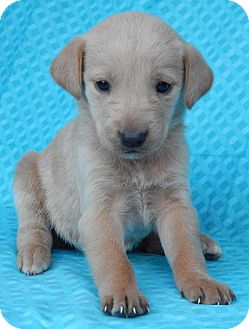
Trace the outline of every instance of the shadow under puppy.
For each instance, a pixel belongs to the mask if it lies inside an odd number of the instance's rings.
[[[173,271],[176,285],[183,296],[193,302],[208,304],[228,304],[236,297],[229,287],[214,280],[207,274],[202,248],[206,236],[200,236],[196,212],[191,203],[187,176],[188,158],[183,122],[184,108],[191,108],[196,101],[210,89],[213,79],[212,72],[199,52],[180,38],[172,29],[159,19],[144,13],[129,12],[112,16],[84,35],[75,38],[62,50],[52,63],[51,72],[54,80],[77,99],[79,110],[77,117],[61,130],[51,144],[42,152],[29,152],[20,162],[17,168],[14,185],[15,202],[19,220],[17,262],[19,269],[28,274],[37,274],[47,269],[51,261],[52,229],[64,240],[84,251],[87,256],[95,278],[104,313],[120,316],[134,316],[147,313],[149,309],[148,302],[137,286],[133,269],[125,252],[135,247],[153,231],[159,236],[161,245]],[[212,253],[220,252],[218,246],[211,240],[216,250]]]

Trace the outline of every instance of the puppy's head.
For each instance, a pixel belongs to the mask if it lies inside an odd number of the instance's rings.
[[[52,63],[51,72],[54,79],[65,89],[79,100],[83,97],[87,98],[88,107],[94,121],[98,137],[104,147],[122,157],[130,159],[143,157],[152,153],[159,149],[164,142],[170,129],[176,122],[175,113],[185,107],[191,108],[196,101],[210,89],[213,79],[212,72],[199,52],[193,47],[185,42],[168,26],[162,21],[152,16],[142,13],[131,12],[112,16],[98,25],[84,36],[76,37],[63,49]]]

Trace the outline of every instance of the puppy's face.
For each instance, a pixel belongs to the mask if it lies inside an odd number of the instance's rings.
[[[139,42],[134,35],[129,37],[123,34],[120,40],[119,32],[114,40],[104,40],[102,45],[98,42],[89,44],[86,51],[84,76],[86,95],[89,103],[89,107],[95,122],[100,141],[111,151],[124,158],[138,158],[151,153],[159,148],[164,141],[171,123],[171,118],[181,90],[183,78],[182,52],[172,43],[162,42],[156,33],[154,37],[146,35]]]
[[[172,29],[156,18],[146,14],[138,13],[128,13],[113,16],[100,24],[86,35],[75,39],[59,55],[54,62],[52,68],[52,74],[57,82],[78,98],[82,97],[82,84],[95,125],[99,140],[104,147],[123,158],[131,159],[143,157],[152,153],[159,149],[166,139],[169,130],[175,123],[174,114],[183,106],[184,102],[187,107],[191,107],[196,100],[210,88],[212,81],[212,75],[210,70],[199,53],[192,47],[183,42]],[[82,65],[85,69],[81,78]],[[84,53],[84,64],[81,61]]]

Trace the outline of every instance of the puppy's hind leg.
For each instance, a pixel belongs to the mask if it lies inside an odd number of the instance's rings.
[[[18,165],[14,183],[14,187],[15,203],[19,222],[17,242],[18,255],[17,258],[17,265],[20,270],[29,275],[33,275],[38,274],[44,271],[49,267],[51,260],[52,237],[51,230],[44,205],[44,200],[45,196],[42,189],[39,173],[37,167],[37,158],[40,154],[33,152],[29,152],[21,161]]]
[[[221,257],[222,254],[221,249],[217,241],[216,241],[207,235],[200,233],[200,235],[201,245],[204,257],[208,260],[216,260]],[[146,253],[150,253],[155,254],[164,255],[164,251],[157,233],[152,233],[145,238],[144,238],[136,249],[138,251]]]
[[[209,236],[201,233],[200,236],[202,249],[205,259],[210,260],[217,260],[222,256],[222,252],[218,242]]]

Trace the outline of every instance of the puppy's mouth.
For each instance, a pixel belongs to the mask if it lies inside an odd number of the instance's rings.
[[[152,149],[138,149],[140,150],[134,149],[127,149],[119,150],[117,153],[118,156],[125,159],[130,160],[134,160],[143,158],[152,154],[155,150],[151,148]]]
[[[140,152],[136,150],[135,150],[128,150],[123,153],[128,154],[135,154]]]
[[[145,156],[144,152],[143,152],[139,150],[139,151],[135,149],[130,149],[132,150],[124,150],[122,153],[124,158],[129,159],[137,159]]]

